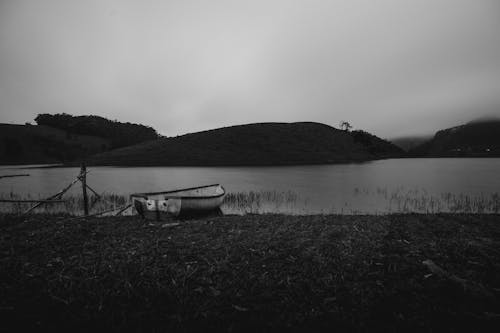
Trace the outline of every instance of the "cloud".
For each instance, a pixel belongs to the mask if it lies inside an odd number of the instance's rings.
[[[167,136],[239,123],[273,121],[318,121],[336,126],[343,119],[383,137],[425,133],[488,113],[500,112],[500,7],[494,0],[432,0],[410,1],[393,0],[309,1],[258,1],[3,1],[0,6],[0,121],[21,123],[32,120],[39,112],[65,112],[73,114],[98,114],[109,118],[142,123],[153,126]]]

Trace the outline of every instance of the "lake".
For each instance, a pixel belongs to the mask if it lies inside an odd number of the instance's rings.
[[[266,167],[89,167],[88,184],[97,191],[125,195],[135,192],[157,191],[217,183],[222,184],[228,193],[243,193],[239,196],[227,196],[235,202],[225,205],[225,211],[231,213],[257,212],[261,213],[276,212],[299,214],[324,213],[362,213],[463,211],[468,212],[498,212],[500,205],[499,195],[500,189],[500,158],[420,158],[416,159],[391,159],[352,164]],[[0,195],[6,198],[11,192],[21,196],[46,197],[59,191],[74,179],[79,172],[79,168],[43,168],[21,169],[15,166],[0,166],[0,175],[19,173],[29,173],[29,177],[8,178],[0,179]],[[81,187],[77,185],[67,193],[74,196],[80,195]]]

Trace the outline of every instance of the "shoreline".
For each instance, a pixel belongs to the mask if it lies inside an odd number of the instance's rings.
[[[11,327],[30,329],[77,330],[152,330],[196,331],[209,329],[243,331],[286,330],[392,330],[481,331],[500,323],[500,215],[448,214],[399,214],[351,216],[331,215],[294,216],[286,215],[265,215],[227,216],[187,220],[176,226],[160,223],[145,223],[136,217],[108,217],[71,220],[66,216],[35,215],[25,216],[0,215],[0,256],[3,268],[0,274],[0,314]],[[422,263],[429,259],[449,275],[436,274]],[[451,276],[467,282],[467,288],[455,285]]]
[[[382,157],[370,159],[348,160],[343,160],[328,162],[329,161],[313,163],[293,163],[255,164],[91,164],[93,163],[87,164],[87,167],[107,167],[128,168],[143,167],[147,168],[164,167],[221,167],[219,168],[228,167],[250,167],[254,168],[263,167],[289,167],[312,166],[325,166],[334,165],[357,164],[361,164],[385,160],[396,159],[402,159],[406,160],[411,159],[499,159],[500,155],[492,156],[480,156],[476,155],[466,156],[409,156],[386,157]],[[32,163],[20,164],[0,164],[0,167],[11,167],[17,169],[36,169],[77,168],[81,166],[81,162],[71,162],[65,163],[59,162],[59,163],[37,166],[32,166]]]

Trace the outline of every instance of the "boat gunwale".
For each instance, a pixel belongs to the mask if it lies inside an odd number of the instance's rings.
[[[138,197],[148,199],[148,196],[166,194],[178,192],[182,191],[186,191],[198,189],[210,187],[219,186],[223,189],[223,193],[215,195],[205,196],[177,196],[173,195],[169,196],[167,195],[166,198],[183,199],[207,199],[218,198],[224,196],[226,192],[223,186],[219,184],[210,184],[212,185],[207,185],[195,187],[180,189],[169,191],[152,192],[136,193],[130,194],[130,198],[134,197]]]

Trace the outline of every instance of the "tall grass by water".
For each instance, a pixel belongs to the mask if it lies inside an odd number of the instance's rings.
[[[224,200],[223,211],[234,214],[249,214],[280,213],[297,215],[320,214],[373,214],[406,213],[472,213],[476,214],[487,213],[500,213],[500,193],[473,195],[469,194],[445,192],[438,195],[429,193],[424,189],[408,189],[400,188],[392,191],[386,188],[379,188],[372,190],[355,188],[351,196],[340,200],[334,200],[326,206],[322,203],[318,205],[311,198],[304,198],[295,192],[256,191],[229,193]]]
[[[376,197],[380,201],[385,201],[385,205],[384,211],[391,213],[487,213],[500,213],[500,197],[499,193],[493,193],[489,194],[481,193],[477,195],[446,192],[438,194],[429,193],[426,189],[420,189],[416,188],[410,189],[401,188],[390,191],[386,188],[378,188],[372,191],[365,189],[361,190],[357,188],[353,191],[356,197]]]
[[[43,204],[33,210],[33,213],[56,214],[66,213],[70,215],[83,215],[83,197],[78,195],[66,195],[61,198],[65,202],[57,203]],[[128,204],[129,200],[128,196],[109,193],[102,193],[99,199],[94,195],[89,195],[89,199],[88,199],[90,207],[89,214],[94,214],[105,211],[113,210],[118,210],[122,207]],[[23,202],[13,203],[8,203],[0,203],[0,212],[5,213],[10,213],[19,214],[25,212],[36,204]],[[17,200],[41,200],[45,198],[40,196],[22,195],[24,196],[11,192],[7,194],[0,194],[0,199]],[[132,214],[130,207],[126,214]]]
[[[355,188],[351,196],[342,200],[334,200],[328,205],[319,205],[311,199],[301,197],[298,193],[291,191],[282,192],[278,191],[263,191],[231,192],[226,195],[222,207],[223,213],[240,215],[251,214],[287,214],[298,215],[321,214],[377,214],[400,213],[500,213],[500,197],[499,193],[473,195],[469,194],[445,192],[437,195],[428,192],[424,189],[409,189],[401,188],[394,190],[389,190],[388,188],[364,189]],[[83,197],[76,195],[68,195],[63,197],[64,202],[60,203],[44,204],[34,210],[34,213],[55,214],[66,213],[70,215],[82,215]],[[129,196],[104,192],[99,200],[92,195],[88,198],[91,205],[89,214],[95,214],[100,212],[118,210],[130,202]],[[34,203],[0,203],[0,212],[7,213],[22,213],[29,209]],[[43,199],[39,196],[21,196],[12,192],[0,195],[0,199],[19,200],[34,200]],[[136,214],[133,209],[129,208],[122,214],[127,215]]]

